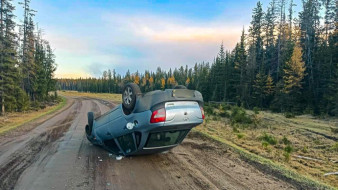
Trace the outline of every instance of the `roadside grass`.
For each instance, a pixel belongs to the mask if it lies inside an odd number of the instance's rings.
[[[255,166],[261,170],[272,174],[286,180],[293,184],[299,189],[337,189],[333,187],[325,184],[324,184],[309,177],[300,174],[288,168],[283,164],[277,163],[271,160],[250,152],[243,148],[236,145],[231,142],[217,136],[202,132],[195,129],[191,132],[212,140],[218,143],[224,144],[235,152],[239,154],[242,158],[250,163],[254,164]]]
[[[53,113],[59,110],[64,107],[67,103],[67,102],[66,98],[62,97],[60,97],[62,101],[55,105],[46,107],[46,108],[36,111],[31,111],[24,113],[18,113],[16,112],[7,114],[6,116],[1,116],[0,119],[0,135],[4,134],[7,132],[17,128],[22,125],[40,118]]]
[[[283,176],[289,176],[290,179],[310,185],[310,189],[314,189],[312,185],[317,183],[318,188],[325,188],[326,183],[328,188],[338,187],[337,175],[332,175],[324,176],[324,174],[338,171],[338,161],[337,142],[338,135],[331,128],[337,129],[337,118],[318,119],[308,115],[300,116],[293,118],[286,118],[284,115],[262,111],[255,111],[245,110],[246,114],[241,110],[235,109],[236,114],[232,113],[233,108],[229,107],[226,109],[208,105],[205,122],[193,130],[197,132],[226,144],[241,152],[245,151],[246,153],[240,153],[247,156],[249,160],[259,160],[258,164],[266,164],[271,168],[275,168]],[[260,161],[261,158],[270,161]],[[276,166],[269,166],[273,162]],[[278,167],[283,165],[283,168]]]
[[[84,92],[70,91],[58,91],[58,94],[62,96],[79,97],[85,97],[99,99],[105,100],[111,102],[117,103],[121,103],[122,101],[122,95],[120,94],[102,93],[88,93]]]
[[[333,134],[331,132],[332,127],[338,127],[338,119],[317,119],[309,115],[306,115],[298,116],[294,118],[286,118],[281,114],[277,114],[269,112],[262,112],[263,118],[268,118],[280,124],[284,124],[290,127],[295,127],[309,130],[329,135]]]

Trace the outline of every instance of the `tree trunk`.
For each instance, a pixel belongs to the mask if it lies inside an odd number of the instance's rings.
[[[1,99],[2,97],[1,104],[1,115],[4,115],[5,113],[5,107],[4,98],[2,95]]]
[[[1,70],[1,86],[2,84],[1,93],[1,115],[4,115],[5,113],[4,97],[3,80],[4,80],[3,77],[3,67]],[[0,25],[1,29],[0,27],[1,32],[0,30],[1,40],[3,36],[3,28],[4,30],[3,21],[3,6],[4,8],[3,2],[4,4],[3,0],[0,0],[1,1],[0,6]],[[1,51],[1,63],[0,63],[2,66],[3,62],[3,51]],[[3,49],[3,42],[2,40],[0,45],[1,49]]]

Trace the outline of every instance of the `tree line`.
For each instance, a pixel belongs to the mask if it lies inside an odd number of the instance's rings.
[[[295,5],[293,0],[272,0],[264,11],[262,3],[258,2],[252,13],[252,19],[248,32],[243,28],[240,40],[232,51],[224,50],[223,43],[212,63],[207,62],[197,63],[191,68],[182,66],[173,70],[164,71],[159,68],[155,71],[146,71],[142,74],[138,72],[132,74],[128,71],[123,77],[110,70],[104,72],[102,77],[98,78],[74,79],[58,79],[58,89],[95,92],[119,93],[123,85],[128,82],[139,84],[143,92],[159,89],[171,88],[178,84],[186,85],[190,89],[199,90],[203,95],[205,101],[221,101],[230,102],[250,109],[256,107],[281,112],[321,114],[338,115],[338,26],[337,0],[302,0],[302,10],[295,17],[294,10]]]
[[[49,42],[42,37],[42,30],[35,26],[34,18],[36,11],[30,8],[30,0],[24,0],[18,3],[23,9],[24,14],[22,23],[16,23],[15,21],[16,15],[13,14],[15,7],[12,0],[0,0],[0,101],[1,108],[0,112],[3,116],[6,112],[17,111],[25,111],[34,108],[43,107],[44,103],[50,100],[49,91],[55,90],[56,81],[53,77],[56,67],[54,54]]]

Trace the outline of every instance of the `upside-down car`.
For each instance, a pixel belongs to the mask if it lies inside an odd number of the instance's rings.
[[[202,123],[204,119],[203,100],[202,94],[195,90],[186,89],[185,86],[178,85],[174,89],[158,90],[142,94],[139,86],[134,83],[127,83],[122,92],[122,99],[123,103],[95,119],[93,112],[88,112],[88,123],[85,128],[87,138],[91,143],[101,146],[116,155],[122,155],[126,156],[130,155],[149,154],[166,151],[180,144],[192,128]]]

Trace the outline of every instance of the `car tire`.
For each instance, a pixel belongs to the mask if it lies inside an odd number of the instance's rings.
[[[135,104],[136,104],[137,96],[141,94],[141,91],[138,85],[134,83],[129,83],[127,84],[126,84],[122,92],[122,99],[123,103],[122,104],[124,108],[125,109],[130,113],[134,110]]]
[[[173,88],[175,89],[187,89],[187,87],[183,85],[178,85]]]
[[[86,125],[86,132],[89,137],[92,133],[93,124],[94,120],[94,113],[92,112],[88,112],[87,116],[88,118],[88,125]]]

